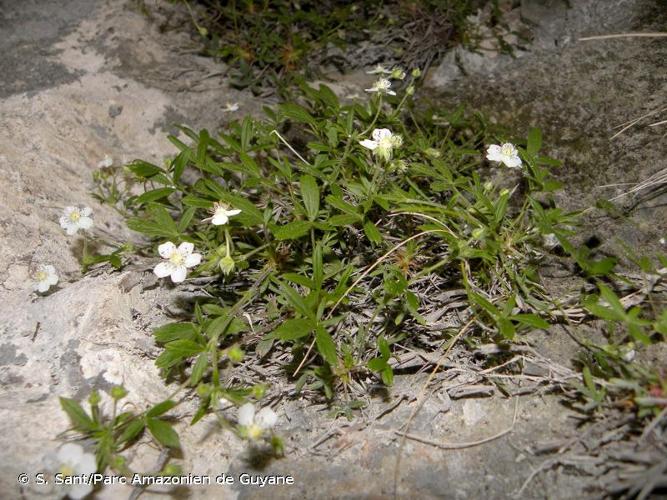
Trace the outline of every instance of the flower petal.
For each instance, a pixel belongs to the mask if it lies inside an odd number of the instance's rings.
[[[505,165],[510,168],[519,168],[522,164],[522,162],[519,156],[513,156],[511,157],[505,157],[504,160]]]
[[[184,281],[187,275],[187,268],[183,265],[181,266],[173,266],[172,268],[171,279],[173,283],[179,283]]]
[[[228,210],[227,213],[228,216],[234,216],[239,214],[243,211],[239,209],[231,209],[233,210]]]
[[[95,456],[90,453],[84,453],[79,461],[78,466],[76,469],[77,474],[83,474],[88,475],[96,472],[97,468]]]
[[[82,457],[84,453],[83,447],[77,444],[73,443],[65,443],[59,450],[57,456],[58,461],[62,464],[72,465],[77,464]]]
[[[79,483],[69,486],[69,490],[66,495],[73,500],[79,500],[84,498],[92,492],[93,488],[91,484]]]
[[[263,429],[269,429],[275,426],[277,422],[279,416],[269,407],[265,407],[259,411],[255,419],[257,425]]]
[[[190,255],[193,252],[194,248],[194,244],[189,242],[183,242],[179,245],[178,249],[179,253],[184,256]]]
[[[92,210],[91,208],[86,206],[80,210],[80,213],[82,217],[87,217],[91,215],[92,214]]]
[[[170,275],[174,272],[174,265],[170,262],[160,262],[154,269],[154,274],[160,278],[166,277]]]
[[[159,254],[162,258],[169,258],[172,254],[175,251],[176,247],[173,242],[168,241],[158,246],[158,250]]]
[[[387,138],[391,138],[392,134],[392,133],[389,129],[383,128],[381,129],[377,129],[373,130],[372,135],[372,136],[375,141],[379,141],[382,139]]]
[[[238,409],[238,423],[243,426],[249,426],[253,424],[255,416],[255,406],[251,403],[247,403],[243,405]]]
[[[228,224],[227,223],[229,220],[226,213],[216,213],[211,219],[211,223],[216,226]]]
[[[375,150],[379,144],[375,141],[374,141],[366,139],[361,141],[360,140],[360,145],[361,145],[366,148],[371,150]]]
[[[201,254],[197,253],[194,253],[187,255],[184,260],[184,265],[188,268],[196,266],[200,264],[202,258]]]
[[[498,162],[502,161],[501,147],[498,145],[492,145],[487,148],[487,154],[486,158],[490,161],[494,161]]]
[[[94,223],[92,218],[85,216],[83,216],[79,219],[78,224],[81,229],[90,229],[93,225]]]
[[[50,287],[49,283],[46,281],[40,281],[35,285],[35,289],[39,292],[41,293],[45,293]]]

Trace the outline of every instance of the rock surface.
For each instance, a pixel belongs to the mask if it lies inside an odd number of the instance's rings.
[[[137,1],[60,0],[51,2],[0,0],[0,192],[2,239],[0,255],[0,313],[3,320],[0,359],[0,431],[2,435],[0,494],[3,498],[52,498],[56,492],[16,483],[17,474],[41,472],[45,455],[58,447],[69,422],[59,408],[58,396],[85,399],[94,386],[104,391],[121,382],[129,391],[129,403],[142,408],[167,396],[173,388],[164,385],[153,363],[158,352],[149,332],[178,313],[178,303],[192,294],[187,285],[176,289],[156,282],[148,269],[131,269],[118,273],[97,272],[82,279],[76,255],[81,246],[81,237],[67,237],[57,223],[64,206],[81,203],[93,207],[96,227],[115,240],[132,238],[118,213],[91,197],[91,174],[106,153],[118,164],[138,157],[158,162],[174,151],[165,136],[175,122],[213,129],[230,116],[222,111],[226,102],[241,101],[241,113],[257,111],[263,103],[250,96],[230,89],[224,84],[224,67],[198,55],[182,12],[156,9],[142,12]],[[503,58],[491,70],[481,63],[478,73],[451,76],[445,63],[430,77],[443,103],[467,102],[490,111],[500,121],[517,124],[519,135],[529,124],[544,127],[552,155],[565,160],[564,179],[570,182],[567,193],[579,207],[590,201],[593,185],[636,181],[665,165],[664,128],[629,130],[621,141],[608,142],[612,127],[666,103],[665,71],[658,71],[667,56],[664,40],[623,40],[576,43],[578,35],[649,29],[660,20],[645,20],[651,2],[585,0],[564,10],[558,1],[522,1],[521,13],[527,21],[544,21],[535,31],[536,41],[520,59]],[[374,398],[368,411],[353,421],[327,416],[327,410],[299,399],[278,401],[279,431],[286,437],[287,457],[262,468],[252,464],[243,444],[209,417],[193,427],[180,426],[184,453],[176,459],[186,473],[217,475],[221,473],[292,474],[297,486],[269,488],[227,486],[170,489],[172,498],[383,498],[392,496],[398,444],[396,432],[417,404],[414,398],[425,379],[422,375],[402,375],[386,399]],[[401,456],[398,497],[437,498],[507,498],[521,489],[531,470],[524,460],[536,443],[571,439],[579,434],[571,412],[561,407],[556,396],[533,396],[520,399],[512,435],[486,445],[450,450],[408,441]],[[509,429],[514,418],[514,404],[496,393],[490,398],[450,400],[445,389],[462,383],[461,379],[442,379],[412,424],[409,432],[452,443],[475,442]],[[594,478],[544,471],[521,496],[528,498],[581,498],[591,494]],[[653,249],[667,219],[663,208],[647,208],[616,229],[621,237]],[[41,262],[55,265],[61,278],[57,288],[41,298],[32,293],[30,270]],[[152,471],[160,454],[147,438],[127,457],[137,470]],[[548,353],[565,358],[574,348],[566,334],[556,328],[544,341]],[[130,495],[129,487],[104,487],[96,497],[115,499]],[[154,487],[142,498],[165,498]],[[545,20],[544,9],[555,17]]]

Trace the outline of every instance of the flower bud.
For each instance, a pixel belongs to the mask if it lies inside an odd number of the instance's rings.
[[[234,270],[235,266],[235,262],[233,258],[229,255],[227,255],[221,259],[219,265],[222,272],[226,275],[228,275]]]
[[[227,355],[231,361],[235,363],[239,363],[243,360],[244,356],[244,352],[238,345],[234,345],[227,349]]]
[[[101,398],[99,393],[97,390],[93,390],[90,395],[88,399],[89,404],[92,406],[100,405],[98,404],[101,402]]]
[[[122,386],[114,386],[111,390],[110,395],[111,393],[111,397],[115,400],[119,400],[125,397],[128,393],[126,389]]]

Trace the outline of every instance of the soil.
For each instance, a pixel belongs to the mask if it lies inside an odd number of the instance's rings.
[[[159,163],[174,150],[166,137],[179,124],[214,130],[227,120],[260,110],[268,102],[228,87],[225,66],[201,55],[186,14],[178,7],[138,1],[91,0],[0,0],[0,193],[2,240],[0,255],[0,307],[2,335],[0,342],[0,495],[4,498],[52,498],[57,492],[35,484],[19,485],[18,474],[42,472],[46,455],[58,447],[68,424],[57,397],[85,398],[94,387],[105,389],[122,382],[129,391],[128,403],[141,409],[164,398],[173,390],[161,380],[153,362],[159,351],[152,341],[151,330],[177,316],[196,290],[192,285],[174,287],[157,282],[149,269],[134,266],[119,272],[96,271],[82,278],[76,256],[81,239],[66,236],[57,223],[63,206],[79,203],[93,207],[96,225],[120,241],[134,238],[117,212],[92,197],[92,174],[107,153],[119,164],[138,157]],[[381,394],[365,396],[367,407],[348,420],[306,397],[289,397],[289,386],[278,370],[255,378],[274,384],[268,396],[280,416],[278,431],[286,440],[286,457],[260,464],[244,444],[209,416],[193,427],[179,424],[183,450],[175,459],[186,473],[215,476],[226,472],[236,478],[234,486],[148,487],[141,498],[389,498],[597,498],[643,471],[663,457],[658,446],[644,447],[605,435],[611,427],[585,421],[553,388],[555,379],[568,380],[579,346],[561,325],[544,332],[534,332],[526,341],[534,351],[522,351],[540,383],[511,385],[511,398],[473,372],[484,364],[464,348],[453,349],[407,432],[438,443],[440,447],[408,439],[401,451],[398,480],[394,489],[401,439],[398,433],[419,402],[418,396],[432,362],[424,361],[398,373],[394,386]],[[507,15],[532,33],[532,41],[524,41],[514,57],[495,54],[478,59],[462,50],[428,73],[426,99],[447,110],[459,104],[484,111],[521,137],[531,125],[543,128],[547,153],[565,162],[558,174],[565,186],[559,202],[572,209],[586,209],[600,197],[610,197],[666,167],[665,126],[649,127],[650,118],[611,140],[618,125],[665,106],[667,99],[667,41],[655,38],[578,41],[581,36],[612,33],[663,31],[667,18],[663,1],[580,0],[569,6],[556,0],[525,0]],[[581,241],[597,236],[601,252],[617,252],[624,247],[639,255],[660,251],[659,238],[667,235],[665,194],[614,218],[594,211],[581,229]],[[61,277],[57,290],[40,298],[31,293],[30,269],[41,262],[55,264]],[[160,451],[146,438],[127,455],[135,470],[154,471],[160,462]],[[239,485],[239,473],[290,474],[295,486],[260,487]],[[341,94],[361,92],[370,77],[358,73],[341,77],[332,86]],[[101,488],[95,498],[129,498],[133,488],[118,485]],[[664,367],[667,351],[658,349],[641,355]],[[459,389],[483,384],[488,389],[462,398]],[[576,335],[599,338],[599,328],[580,327]],[[240,102],[236,115],[223,110],[227,102]],[[184,418],[195,411],[194,401],[179,410]],[[615,445],[601,453],[602,443]],[[647,457],[642,463],[631,452]]]

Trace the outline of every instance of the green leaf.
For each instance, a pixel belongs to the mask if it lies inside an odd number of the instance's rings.
[[[145,422],[140,419],[136,419],[129,422],[119,437],[118,440],[120,444],[131,442],[144,430],[145,426]]]
[[[156,342],[161,343],[165,343],[180,339],[188,339],[192,340],[196,332],[194,323],[171,323],[162,326],[154,330],[153,332]]]
[[[317,217],[319,213],[320,196],[320,192],[315,178],[309,175],[303,175],[300,180],[301,195],[303,200],[307,215],[310,221],[314,221]]]
[[[59,397],[60,403],[63,410],[68,416],[75,429],[85,433],[95,430],[98,427],[76,400],[67,398]]]
[[[283,282],[277,281],[280,287],[280,292],[282,296],[286,299],[291,306],[295,309],[303,316],[309,318],[313,319],[313,313],[310,309],[306,304],[302,296],[295,289]]]
[[[374,358],[368,361],[367,365],[370,370],[374,372],[380,372],[385,369],[387,365],[387,361],[384,359],[380,357],[376,358]]]
[[[378,340],[378,347],[380,351],[381,355],[384,360],[388,360],[390,358],[391,354],[390,350],[389,345],[386,339],[382,337],[381,336]]]
[[[196,209],[195,207],[188,207],[183,213],[180,220],[177,225],[177,229],[180,233],[184,233],[190,224],[195,213]]]
[[[529,326],[539,329],[547,330],[551,326],[548,322],[538,316],[534,314],[518,314],[516,315],[510,316],[509,320],[510,319]]]
[[[134,203],[141,204],[165,198],[172,194],[176,190],[173,188],[166,187],[164,188],[160,188],[144,192],[143,194],[134,198]]]
[[[160,368],[170,368],[195,355],[203,351],[204,347],[194,341],[184,339],[170,342],[165,345],[165,351],[156,359],[156,365]]]
[[[128,169],[138,177],[147,178],[151,177],[164,171],[159,167],[150,163],[140,160],[136,160],[127,166]]]
[[[167,412],[175,406],[176,406],[176,402],[170,400],[166,400],[160,403],[159,403],[151,408],[145,415],[150,418],[153,417],[157,417]]]
[[[161,444],[166,447],[178,449],[180,447],[180,443],[178,435],[174,430],[170,424],[162,420],[154,418],[149,418],[147,421],[147,426],[152,436]]]
[[[541,147],[542,143],[542,135],[540,129],[535,128],[531,128],[528,134],[527,147],[527,153],[530,157],[534,157]]]
[[[358,211],[356,207],[346,202],[338,196],[328,195],[324,200],[330,205],[347,214],[352,215],[359,217]]]
[[[190,384],[193,386],[197,385],[202,378],[208,366],[208,352],[202,352],[197,359],[192,368],[190,380]]]
[[[312,320],[307,318],[293,318],[295,319],[290,319],[284,322],[269,336],[264,338],[277,338],[283,341],[295,340],[311,334],[315,326]]]
[[[376,244],[382,243],[383,239],[381,234],[373,222],[369,220],[364,222],[363,228],[366,235],[371,243]]]
[[[394,376],[392,367],[388,365],[382,370],[381,375],[382,380],[385,385],[390,386],[393,384],[393,380]]]
[[[361,216],[357,215],[345,214],[338,214],[340,215],[335,215],[329,218],[327,222],[333,226],[346,226],[355,224],[361,220]]]
[[[509,319],[501,317],[497,319],[497,325],[500,333],[505,339],[511,340],[514,338],[516,331],[515,327]]]
[[[275,227],[273,230],[274,237],[278,240],[293,240],[301,238],[309,232],[312,225],[310,221],[297,220],[282,226]]]
[[[288,118],[294,121],[311,125],[311,126],[316,127],[317,123],[313,117],[306,109],[299,105],[294,103],[287,103],[279,106],[280,111]]]
[[[322,327],[318,326],[315,333],[317,347],[319,352],[327,363],[328,363],[332,366],[337,366],[338,360],[336,346],[330,334]]]
[[[172,161],[173,171],[172,176],[174,183],[178,183],[190,159],[191,154],[191,150],[188,149],[183,151],[177,155],[173,162]]]

